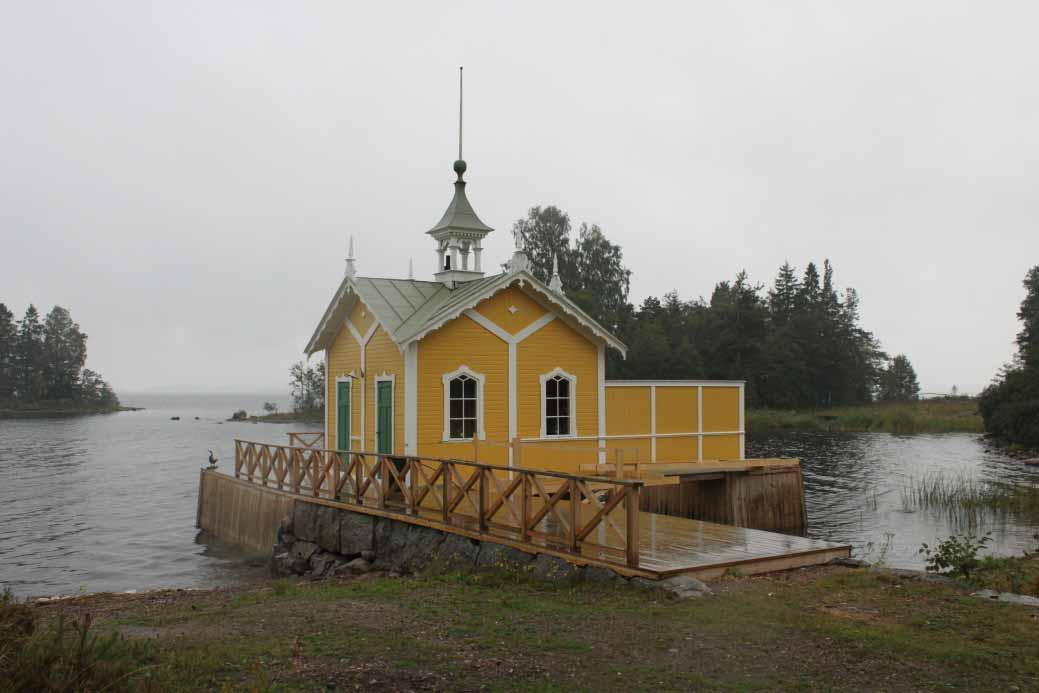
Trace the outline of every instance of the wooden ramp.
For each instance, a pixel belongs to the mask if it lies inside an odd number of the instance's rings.
[[[392,457],[370,453],[318,450],[236,440],[235,478],[223,482],[305,502],[336,507],[513,547],[529,553],[547,553],[579,565],[596,564],[623,574],[659,579],[682,573],[710,579],[731,570],[749,574],[820,564],[850,555],[850,547],[823,541],[641,510],[640,497],[646,480],[611,479],[437,458]],[[249,522],[253,517],[236,517],[238,521]]]

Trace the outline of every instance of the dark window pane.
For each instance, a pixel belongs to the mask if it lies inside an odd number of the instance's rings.
[[[472,399],[467,399],[463,401],[463,413],[462,415],[466,418],[476,418],[476,401]]]
[[[546,422],[546,435],[557,435],[558,429],[558,420],[555,418],[548,418]]]
[[[464,385],[464,396],[467,398],[475,398],[477,395],[477,383],[474,379],[466,378]]]
[[[452,420],[450,423],[450,438],[459,438],[463,437],[463,422],[460,420]]]
[[[569,396],[569,381],[561,378],[558,382],[558,392],[560,397],[565,397]]]
[[[569,426],[569,417],[560,417],[558,420],[558,435],[569,435],[570,431]]]
[[[467,438],[471,438],[474,436],[475,428],[475,420],[468,419],[463,421],[463,437]]]
[[[546,416],[553,417],[558,415],[558,399],[546,399]]]
[[[463,415],[463,400],[452,399],[450,402],[450,418],[461,418]]]
[[[556,379],[551,379],[546,382],[546,397],[557,397]]]
[[[456,378],[450,381],[450,397],[454,398],[462,396],[463,386],[461,378]]]
[[[561,416],[568,416],[570,412],[569,407],[570,400],[566,398],[562,398],[558,400],[558,414]]]

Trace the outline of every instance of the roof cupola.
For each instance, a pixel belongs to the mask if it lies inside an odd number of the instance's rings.
[[[467,198],[463,176],[467,169],[462,152],[462,68],[459,67],[459,145],[458,158],[452,166],[457,176],[454,186],[454,196],[439,222],[427,232],[436,241],[437,266],[435,274],[436,279],[453,288],[455,284],[483,277],[481,259],[483,238],[493,230],[479,219]]]

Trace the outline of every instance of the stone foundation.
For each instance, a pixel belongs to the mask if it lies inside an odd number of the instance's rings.
[[[279,527],[271,561],[272,572],[277,575],[298,575],[316,579],[361,574],[376,570],[401,574],[415,574],[427,572],[520,572],[551,581],[583,581],[604,584],[616,583],[663,590],[680,597],[699,596],[709,593],[710,589],[700,581],[684,576],[658,581],[637,578],[630,580],[606,567],[598,566],[577,566],[551,554],[532,554],[507,546],[486,541],[478,541],[459,535],[408,523],[298,500],[290,516],[283,519]]]

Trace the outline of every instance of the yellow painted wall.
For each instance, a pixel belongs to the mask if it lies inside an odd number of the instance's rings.
[[[395,375],[393,399],[394,403],[394,413],[393,450],[395,454],[404,454],[405,418],[405,378],[404,355],[380,325],[366,347],[365,356],[365,450],[375,451],[377,447],[375,433],[377,416],[376,409],[377,376],[386,375]]]
[[[507,332],[511,334],[515,334],[547,313],[543,307],[519,289],[511,287],[476,305],[476,311],[493,322]],[[515,313],[509,310],[512,306],[517,309]]]
[[[473,459],[473,446],[471,442],[443,442],[444,417],[443,406],[444,397],[442,375],[456,370],[463,365],[485,376],[484,399],[484,428],[487,441],[480,441],[479,460],[487,463],[504,465],[508,463],[507,449],[501,445],[494,446],[493,441],[503,445],[508,439],[508,348],[507,344],[464,315],[422,339],[418,346],[418,414],[417,433],[419,454],[433,457]]]
[[[739,435],[727,435],[725,436],[704,436],[703,443],[704,460],[739,459]]]
[[[606,387],[606,435],[647,434],[651,429],[651,404],[649,387]],[[623,450],[624,461],[638,461],[648,463],[651,459],[651,445],[648,438],[638,440],[611,440],[606,443],[610,450],[607,455],[607,462],[614,462],[616,458],[615,449]]]
[[[349,447],[336,440],[336,418],[337,403],[336,399],[337,389],[335,378],[353,371],[359,377],[361,372],[360,361],[360,346],[344,324],[328,351],[328,359],[325,396],[328,439],[325,446],[331,449],[342,449]],[[353,381],[351,392],[351,431],[354,436],[360,436],[360,392],[359,381]],[[354,441],[353,448],[357,448],[360,441]]]
[[[702,396],[703,408],[703,431],[737,431],[739,426],[739,387],[704,387]]]
[[[577,436],[593,436],[598,434],[598,352],[596,346],[559,319],[555,319],[517,345],[517,415],[518,435],[522,438],[540,437],[541,428],[541,392],[540,377],[558,367],[577,378],[574,403],[576,430]],[[597,441],[568,441],[561,439],[524,449],[521,458],[521,466],[576,472],[579,464],[594,463],[597,459]],[[552,450],[560,446],[563,450]]]
[[[374,321],[374,317],[363,302],[358,300],[354,306],[348,318],[363,338],[366,335],[371,325]]]
[[[697,403],[697,387],[656,387],[656,433],[686,433],[698,431]],[[686,462],[697,459],[698,449],[696,437],[658,438],[657,443],[656,462]]]

